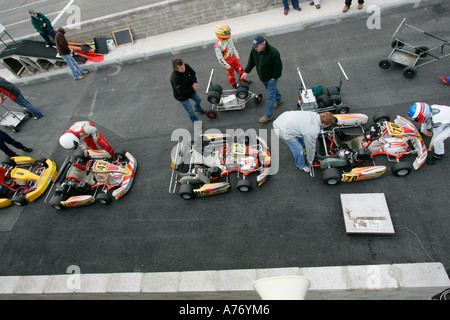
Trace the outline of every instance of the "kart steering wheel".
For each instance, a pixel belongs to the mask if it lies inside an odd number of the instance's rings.
[[[371,126],[367,128],[366,133],[370,133],[366,135],[367,140],[371,142],[377,139],[381,136],[381,131],[379,125],[375,124],[372,124]]]

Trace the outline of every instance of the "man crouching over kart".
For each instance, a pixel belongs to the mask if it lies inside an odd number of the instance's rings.
[[[287,111],[282,114],[274,121],[273,126],[277,134],[289,147],[293,154],[296,166],[305,172],[310,172],[310,166],[312,165],[316,152],[316,140],[321,130],[335,123],[337,119],[329,112],[318,113],[309,111]],[[304,153],[303,144],[305,144],[307,158],[309,166],[306,163]]]
[[[115,160],[114,150],[94,125],[92,122],[86,121],[80,121],[76,122],[60,137],[59,142],[62,147],[69,150],[76,149],[79,145],[84,151],[84,155],[88,157],[88,150],[106,150]]]

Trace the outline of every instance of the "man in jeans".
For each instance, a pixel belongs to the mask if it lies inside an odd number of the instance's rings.
[[[259,119],[259,122],[265,123],[273,119],[273,110],[279,106],[282,102],[281,99],[281,95],[277,87],[277,83],[282,73],[282,62],[278,50],[269,44],[263,36],[259,35],[252,41],[250,56],[244,73],[241,77],[245,79],[252,69],[256,67],[256,70],[259,78],[263,83],[267,91],[267,102],[264,116]]]
[[[13,84],[9,82],[5,79],[0,76],[0,103],[3,104],[6,95],[8,97],[17,104],[28,111],[31,112],[36,120],[40,118],[44,115],[27,100],[24,97],[19,89]]]
[[[194,112],[206,113],[201,106],[201,100],[200,96],[197,91],[198,91],[200,87],[197,81],[196,72],[187,64],[185,64],[183,59],[177,57],[177,58],[172,59],[172,63],[173,71],[170,79],[173,92],[174,98],[180,102],[188,114],[190,120],[194,123],[199,120]],[[194,101],[194,110],[192,107],[191,102],[188,100],[191,99]]]
[[[68,43],[65,37],[65,30],[61,27],[59,27],[55,38],[57,50],[58,54],[64,59],[68,66],[71,72],[72,76],[75,80],[79,80],[83,79],[83,75],[88,73],[88,71],[83,70],[77,63],[72,56],[72,51],[69,47]]]

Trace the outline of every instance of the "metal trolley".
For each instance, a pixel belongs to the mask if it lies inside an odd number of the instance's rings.
[[[334,113],[344,114],[349,112],[349,106],[342,104],[341,93],[342,84],[344,79],[347,81],[349,80],[341,64],[339,62],[338,65],[341,71],[339,86],[335,86],[326,88],[323,93],[316,97],[314,94],[312,89],[307,89],[301,73],[299,67],[297,70],[299,77],[301,81],[301,86],[299,90],[299,94],[297,106],[304,111],[314,111],[319,113],[327,111]]]
[[[392,49],[393,49],[387,59],[384,59],[379,62],[379,67],[382,69],[389,69],[393,63],[404,66],[403,73],[404,77],[409,78],[415,77],[417,73],[417,68],[421,67],[430,63],[444,58],[450,55],[450,53],[444,53],[445,46],[449,44],[448,41],[412,26],[406,23],[406,18],[404,18],[395,32],[392,37],[391,44]],[[404,28],[407,28],[424,35],[440,43],[430,48],[426,46],[415,46],[407,42],[403,39],[400,36]]]
[[[32,113],[26,110],[22,111],[13,111],[8,109],[4,104],[0,104],[2,108],[6,112],[2,115],[0,115],[0,125],[6,127],[10,128],[12,131],[17,132],[19,131],[18,126],[21,122],[28,118],[32,117]]]
[[[256,94],[249,91],[249,87],[247,83],[238,80],[238,85],[236,89],[228,90],[223,90],[221,86],[217,84],[213,84],[212,80],[214,72],[214,68],[212,68],[206,91],[208,103],[209,102],[212,104],[211,109],[213,110],[207,112],[207,116],[212,119],[217,117],[216,111],[221,111],[240,110],[245,108],[247,102],[253,99],[256,105],[262,102],[262,94]]]

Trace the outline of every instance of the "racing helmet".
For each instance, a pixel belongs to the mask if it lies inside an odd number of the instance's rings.
[[[69,150],[72,149],[76,149],[78,145],[79,141],[79,138],[75,135],[72,133],[65,133],[60,137],[59,141],[60,145],[64,148]]]
[[[217,37],[217,38],[222,40],[229,39],[231,36],[231,30],[227,24],[223,23],[219,23],[215,28],[215,33]]]
[[[432,110],[429,104],[421,102],[416,102],[409,108],[408,113],[408,117],[412,120],[420,124],[425,122],[429,120],[432,115]]]

